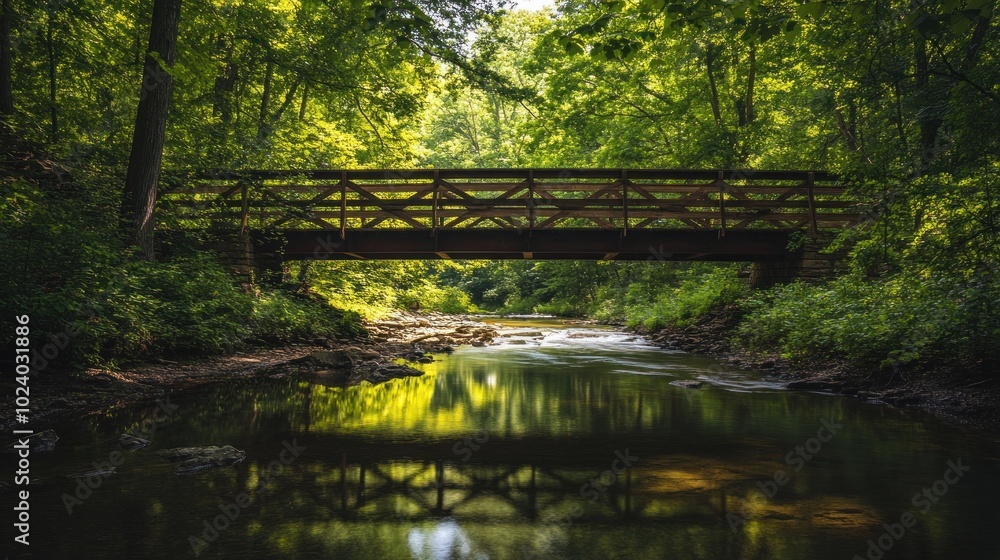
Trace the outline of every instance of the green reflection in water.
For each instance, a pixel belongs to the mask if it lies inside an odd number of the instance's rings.
[[[46,482],[34,492],[36,550],[46,558],[194,558],[188,538],[197,535],[244,491],[251,502],[199,556],[203,558],[829,558],[850,559],[909,508],[912,495],[941,477],[947,461],[961,458],[974,469],[933,506],[884,558],[996,558],[1000,552],[991,533],[1000,472],[994,439],[939,424],[925,416],[837,397],[789,392],[702,358],[667,353],[630,342],[622,335],[575,339],[558,330],[526,344],[459,351],[425,367],[425,375],[373,386],[335,387],[314,376],[248,380],[175,396],[178,412],[154,428],[155,448],[130,454],[114,474],[67,516],[61,497],[76,487],[59,476],[108,457],[115,445],[105,440],[122,431],[135,431],[153,416],[154,404],[130,407],[59,426],[60,449],[33,464]],[[227,443],[248,451],[247,461],[237,467],[178,478],[150,452],[156,448]],[[840,422],[845,427],[795,471],[785,457],[818,433],[823,418]],[[267,474],[291,440],[306,449],[288,465]],[[768,498],[758,488],[785,472],[789,480]],[[693,391],[668,384],[678,378],[707,380],[705,388]],[[612,478],[610,471],[626,449],[635,464]],[[738,514],[745,521],[734,531],[726,514]]]

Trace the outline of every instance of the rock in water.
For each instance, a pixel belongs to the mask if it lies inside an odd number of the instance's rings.
[[[835,388],[834,384],[828,382],[815,380],[803,380],[799,381],[793,381],[787,384],[785,388],[792,390],[798,390],[817,391],[830,390]]]
[[[176,448],[162,451],[158,453],[169,462],[180,462],[176,470],[176,474],[192,474],[210,468],[236,465],[246,458],[246,452],[227,445],[221,447],[213,446]]]
[[[344,367],[352,367],[355,362],[350,353],[344,350],[333,350],[331,351],[315,351],[310,356],[314,363],[319,365],[337,368]]]
[[[34,434],[26,438],[31,452],[41,452],[52,451],[55,449],[55,445],[59,438],[53,430],[45,430],[45,431]],[[17,445],[16,442],[5,449],[6,453],[13,453],[19,450],[13,446]]]
[[[153,443],[149,440],[122,433],[119,437],[119,444],[124,448],[130,451],[135,451],[143,448]]]
[[[703,386],[703,382],[694,380],[676,380],[669,383],[672,385],[692,389],[699,389]]]
[[[522,331],[520,332],[516,332],[503,335],[506,337],[532,337],[545,336],[541,331]]]
[[[403,377],[418,376],[423,375],[423,372],[404,365],[391,364],[387,365],[382,365],[372,368],[363,379],[372,384],[378,384],[393,379]]]
[[[93,470],[66,475],[66,478],[74,479],[96,477],[98,476],[107,477],[115,473],[116,467],[112,466],[105,468],[100,468]]]

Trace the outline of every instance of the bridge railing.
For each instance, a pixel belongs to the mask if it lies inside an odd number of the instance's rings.
[[[310,229],[337,230],[383,228],[440,229],[484,227],[527,230],[570,226],[608,229],[669,228],[731,230],[753,228],[810,229],[841,227],[860,220],[861,204],[847,196],[845,187],[837,178],[825,172],[791,171],[600,169],[425,169],[421,170],[344,170],[205,172],[187,174],[162,188],[159,200],[159,223],[166,228]]]

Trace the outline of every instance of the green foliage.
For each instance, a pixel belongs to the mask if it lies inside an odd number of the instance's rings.
[[[444,261],[437,262],[395,261],[372,262],[366,261],[343,262],[330,261],[311,263],[306,280],[310,290],[336,307],[349,310],[367,319],[376,319],[395,309],[438,311],[449,313],[467,313],[476,311],[470,295],[455,286],[442,285],[445,278],[459,274],[464,267],[456,263]],[[293,267],[293,273],[299,269]]]
[[[457,287],[451,286],[439,287],[428,281],[418,286],[409,289],[398,294],[395,301],[397,307],[414,311],[434,311],[457,314],[476,312],[476,308],[472,303],[469,295]]]
[[[360,326],[360,319],[356,313],[338,311],[324,302],[292,292],[276,290],[259,295],[253,302],[253,315],[250,322],[253,334],[257,339],[268,342],[284,342],[329,337],[362,335],[364,331]]]
[[[867,224],[843,234],[842,244],[852,250],[853,274],[826,286],[793,285],[746,297],[750,318],[740,337],[753,348],[777,347],[790,356],[827,355],[873,365],[951,356],[971,363],[994,358],[1000,211],[996,182],[1000,141],[1000,47],[993,1],[887,2],[664,0],[569,2],[559,12],[496,12],[496,2],[246,2],[188,5],[182,14],[164,161],[166,178],[188,168],[543,167],[821,168],[841,172],[859,194],[882,202]],[[251,340],[290,340],[353,331],[357,317],[333,311],[331,306],[372,318],[396,308],[585,315],[649,326],[682,325],[746,295],[733,267],[655,262],[316,263],[304,275],[311,298],[286,290],[246,293],[209,257],[188,254],[157,264],[135,261],[117,240],[116,217],[138,95],[142,78],[148,4],[19,3],[11,34],[15,114],[7,119],[16,135],[36,143],[2,162],[36,161],[23,154],[46,153],[63,163],[5,167],[1,182],[0,257],[9,269],[0,282],[0,308],[31,309],[38,332],[56,334],[79,324],[69,355],[76,364],[97,364],[161,353],[220,353]]]
[[[914,361],[941,366],[954,365],[982,365],[1000,360],[1000,320],[993,311],[1000,302],[1000,285],[948,277],[926,277],[903,275],[875,281],[854,275],[839,279],[826,285],[791,284],[754,295],[744,304],[748,313],[740,328],[739,337],[750,349],[778,349],[788,357],[802,359],[839,358],[860,366],[895,368]]]
[[[651,305],[638,305],[630,308],[628,321],[631,326],[641,325],[647,329],[654,330],[669,326],[674,327],[690,324],[711,311],[735,302],[747,292],[747,282],[737,277],[737,268],[730,266],[722,266],[706,270],[691,269],[681,276],[678,283],[672,287],[665,286],[656,296]]]
[[[187,257],[180,257],[164,263],[137,261],[126,263],[123,272],[125,285],[110,284],[101,317],[115,326],[107,331],[123,333],[127,336],[120,342],[113,342],[106,339],[98,344],[103,357],[119,356],[136,357],[144,353],[162,352],[167,354],[228,352],[239,346],[249,333],[247,323],[252,311],[252,298],[234,286],[233,277],[206,254]],[[117,348],[108,348],[109,343],[122,345]]]

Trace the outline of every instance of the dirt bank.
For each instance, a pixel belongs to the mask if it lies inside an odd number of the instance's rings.
[[[788,389],[833,392],[891,406],[913,408],[929,411],[950,422],[1000,433],[1000,383],[995,375],[958,370],[954,368],[922,370],[892,366],[885,371],[862,370],[840,361],[825,359],[791,361],[776,353],[746,353],[729,341],[742,318],[735,308],[726,308],[707,315],[691,326],[680,328],[668,328],[646,334],[656,345],[721,358],[742,369],[759,371],[770,377],[785,382]]]
[[[90,369],[80,373],[44,370],[32,375],[30,383],[31,411],[28,427],[38,432],[57,419],[73,414],[97,413],[137,401],[204,384],[257,375],[283,375],[293,370],[310,372],[325,376],[325,381],[349,385],[364,382],[380,383],[393,378],[421,373],[398,363],[400,358],[412,362],[433,361],[433,355],[450,352],[456,344],[486,344],[495,337],[496,328],[466,316],[453,316],[438,314],[417,315],[400,312],[366,326],[372,336],[359,339],[323,339],[304,344],[254,348],[224,356],[198,357],[175,361],[161,360],[124,367],[120,370]],[[0,413],[0,430],[8,431],[15,423],[13,407],[4,407]],[[14,379],[7,375],[1,383],[5,395],[14,395]]]

